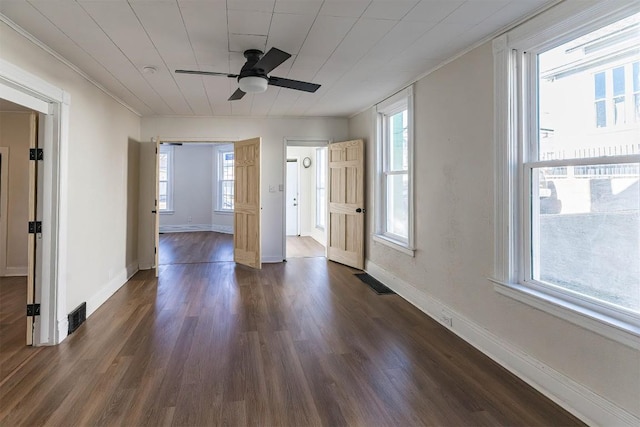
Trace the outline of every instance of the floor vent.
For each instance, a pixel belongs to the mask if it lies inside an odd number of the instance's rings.
[[[68,316],[68,334],[73,333],[86,319],[86,304],[84,302],[71,312]]]
[[[389,288],[373,277],[366,273],[356,273],[355,276],[359,278],[363,282],[366,284],[378,294],[395,294],[395,292]]]

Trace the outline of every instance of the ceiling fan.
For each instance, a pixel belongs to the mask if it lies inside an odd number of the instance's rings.
[[[271,48],[264,56],[262,51],[254,49],[246,50],[243,55],[247,60],[239,74],[231,74],[214,72],[191,70],[175,70],[175,73],[204,75],[221,76],[225,76],[231,78],[237,78],[239,88],[230,96],[229,101],[238,100],[242,98],[246,93],[260,93],[266,91],[268,85],[270,85],[314,93],[321,85],[312,83],[278,77],[267,75],[274,69],[291,57],[290,54],[276,48]]]

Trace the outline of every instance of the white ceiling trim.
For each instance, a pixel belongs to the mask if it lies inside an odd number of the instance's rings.
[[[142,114],[116,96],[103,86],[98,83],[76,66],[57,52],[31,34],[7,17],[0,13],[0,20],[21,35],[68,67],[115,101],[139,117],[142,117]]]

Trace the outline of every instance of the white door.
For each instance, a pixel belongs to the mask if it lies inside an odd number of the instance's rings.
[[[287,159],[286,192],[286,236],[295,236],[299,235],[298,216],[299,203],[298,166],[298,161]]]

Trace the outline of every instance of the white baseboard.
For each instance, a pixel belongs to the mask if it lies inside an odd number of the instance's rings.
[[[127,280],[129,280],[135,274],[139,271],[139,264],[137,260],[127,265],[126,270]]]
[[[24,267],[6,267],[4,271],[3,276],[8,277],[27,276],[27,268],[26,266]]]
[[[149,270],[154,268],[154,265],[152,264],[139,264],[138,270]]]
[[[123,269],[98,292],[87,301],[86,312],[87,318],[92,314],[117,291],[127,282],[130,277],[129,274],[129,267]]]
[[[284,261],[284,259],[280,256],[263,256],[261,261],[263,262],[261,263],[279,263]]]
[[[161,225],[159,229],[161,233],[175,233],[192,232],[211,231],[228,234],[233,234],[233,226],[229,226],[214,224],[182,224],[178,225]]]
[[[514,374],[559,405],[590,425],[640,426],[640,418],[623,409],[584,386],[520,350],[454,310],[383,268],[368,260],[365,267],[367,272],[393,290],[399,295]],[[443,320],[444,313],[454,320],[451,328]]]

